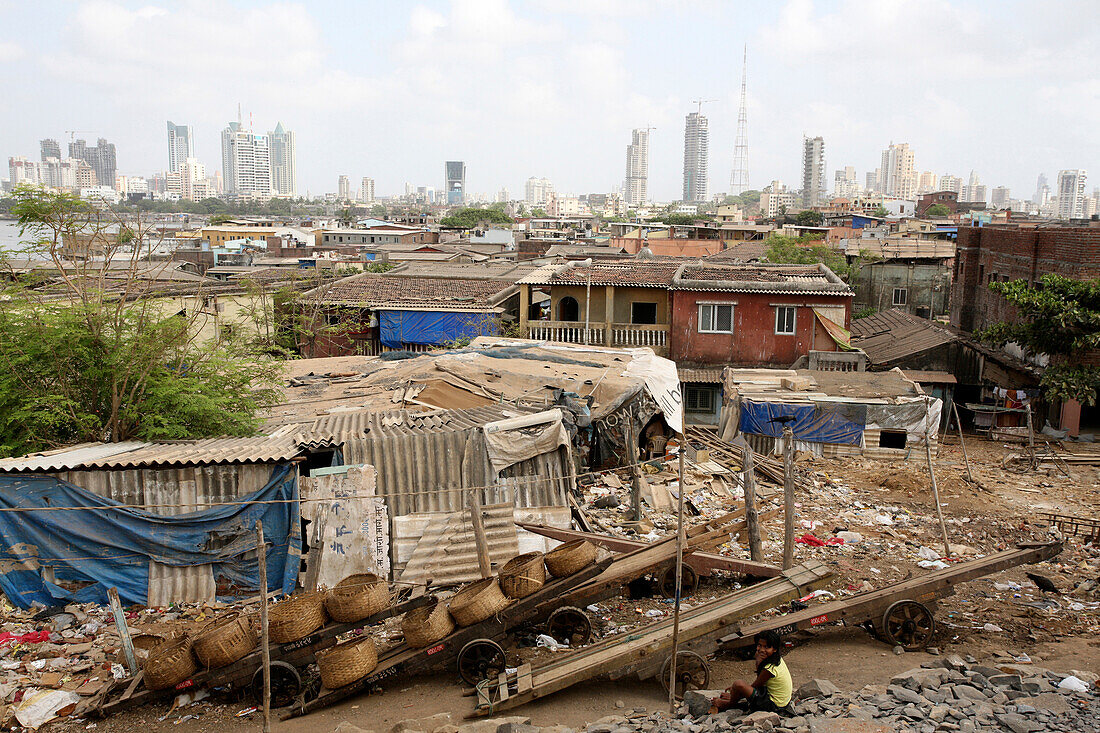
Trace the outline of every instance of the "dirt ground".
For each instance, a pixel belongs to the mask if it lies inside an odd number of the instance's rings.
[[[1058,670],[1082,669],[1100,672],[1100,600],[1096,587],[1100,550],[1068,537],[1061,556],[1039,566],[1014,569],[957,586],[955,594],[939,601],[936,614],[939,629],[936,643],[942,653],[972,654],[982,661],[996,654],[1027,655],[1036,665]],[[836,460],[800,456],[799,467],[812,477],[814,487],[798,495],[798,533],[810,532],[824,540],[840,528],[862,534],[861,543],[839,547],[797,545],[796,562],[812,558],[827,562],[839,576],[832,590],[840,597],[930,571],[917,565],[921,546],[944,553],[923,454],[908,461],[886,462],[860,458]],[[1096,518],[1100,500],[1100,470],[1087,466],[1016,473],[1001,466],[1005,456],[1019,451],[1018,447],[968,439],[967,448],[975,483],[968,482],[958,443],[942,445],[935,466],[950,542],[961,552],[986,554],[1012,546],[1016,541],[1048,539],[1049,526],[1037,513],[1043,510]],[[923,651],[896,655],[890,647],[859,628],[826,626],[796,637],[787,657],[796,685],[812,677],[828,678],[844,690],[888,682],[890,676],[934,658]],[[473,708],[453,673],[387,683],[383,694],[355,698],[302,718],[274,724],[273,730],[291,733],[332,730],[341,720],[383,733],[399,720],[451,711],[458,719]],[[529,716],[535,724],[578,726],[615,712],[619,707],[657,709],[668,704],[657,682],[593,680],[505,714]],[[257,730],[259,713],[238,719],[235,714],[253,704],[215,698],[169,713],[170,704],[154,705],[94,724],[99,729],[129,733],[178,730],[235,732]],[[662,598],[637,601],[610,601],[600,606],[599,621],[622,633],[645,623],[644,610],[671,608]],[[726,655],[712,662],[712,688],[751,676],[750,663]],[[716,496],[701,479],[687,488],[696,505],[717,514],[730,499]],[[766,524],[765,560],[778,564],[782,549],[781,518]],[[690,603],[700,602],[730,591],[733,580],[706,580]],[[1043,595],[1024,574],[1031,569],[1056,583],[1061,593]],[[626,513],[623,509],[589,510],[607,526],[622,526]],[[568,652],[520,650],[510,656],[541,659]],[[93,723],[69,720],[54,724],[57,730],[89,729]],[[721,551],[740,556],[748,554],[731,543]],[[589,501],[601,493],[589,491]]]

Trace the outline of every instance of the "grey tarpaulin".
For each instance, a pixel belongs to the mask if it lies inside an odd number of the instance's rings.
[[[489,423],[484,428],[486,450],[493,469],[498,473],[522,461],[544,454],[553,452],[560,446],[569,444],[569,437],[562,421],[562,413],[558,410],[552,410],[547,412]]]
[[[905,430],[909,439],[913,441],[923,442],[927,434],[935,433],[940,421],[942,401],[936,397],[927,402],[922,398],[907,400],[899,398],[899,404],[867,404],[866,427],[870,429]]]

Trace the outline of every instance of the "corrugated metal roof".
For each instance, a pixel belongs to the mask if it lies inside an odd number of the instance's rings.
[[[502,419],[533,413],[533,408],[510,405],[490,405],[460,410],[438,410],[416,412],[405,410],[382,411],[364,410],[335,413],[318,418],[309,429],[298,435],[296,439],[301,445],[333,444],[344,437],[426,435],[434,433],[464,431]]]
[[[898,309],[891,309],[863,318],[853,319],[851,323],[852,344],[865,352],[873,365],[888,365],[910,356],[951,343],[958,337],[946,327]]]
[[[679,380],[683,383],[722,383],[722,367],[708,369],[679,367],[678,372]]]
[[[262,463],[286,461],[298,455],[300,450],[292,436],[276,435],[245,438],[220,438],[192,441],[181,441],[150,443],[135,442],[121,443],[85,444],[57,452],[0,460],[0,472],[50,472],[80,469],[122,469],[149,466],[173,466],[243,463]]]

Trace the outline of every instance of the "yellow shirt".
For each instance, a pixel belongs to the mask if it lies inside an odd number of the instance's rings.
[[[773,676],[766,682],[766,690],[773,704],[781,708],[789,704],[793,693],[793,682],[788,668],[784,660],[780,659],[778,663],[765,665],[764,669]]]

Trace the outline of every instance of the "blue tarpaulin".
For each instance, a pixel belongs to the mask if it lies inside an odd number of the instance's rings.
[[[27,511],[0,511],[0,588],[13,604],[27,609],[34,601],[48,606],[72,601],[107,603],[106,589],[114,586],[125,603],[148,604],[150,561],[177,567],[209,566],[219,594],[253,595],[258,592],[258,565],[255,550],[255,522],[262,519],[267,551],[268,588],[288,593],[294,590],[300,563],[300,523],[296,472],[284,465],[274,468],[270,481],[259,491],[240,498],[240,503],[174,516],[159,515],[126,507],[59,479],[41,475],[0,476],[0,510],[54,507],[95,507],[90,509]],[[53,568],[55,581],[86,586],[71,592],[43,578],[39,568]]]
[[[379,312],[380,343],[390,348],[401,348],[403,344],[439,345],[465,338],[474,338],[478,336],[492,336],[498,334],[497,317],[495,313],[438,311],[385,310]]]
[[[792,415],[795,419],[787,424],[792,428],[795,438],[800,441],[854,445],[860,445],[866,421],[866,407],[862,405],[791,404],[746,401],[741,404],[740,425],[741,432],[774,437],[782,437],[783,423],[771,422],[772,418]]]

